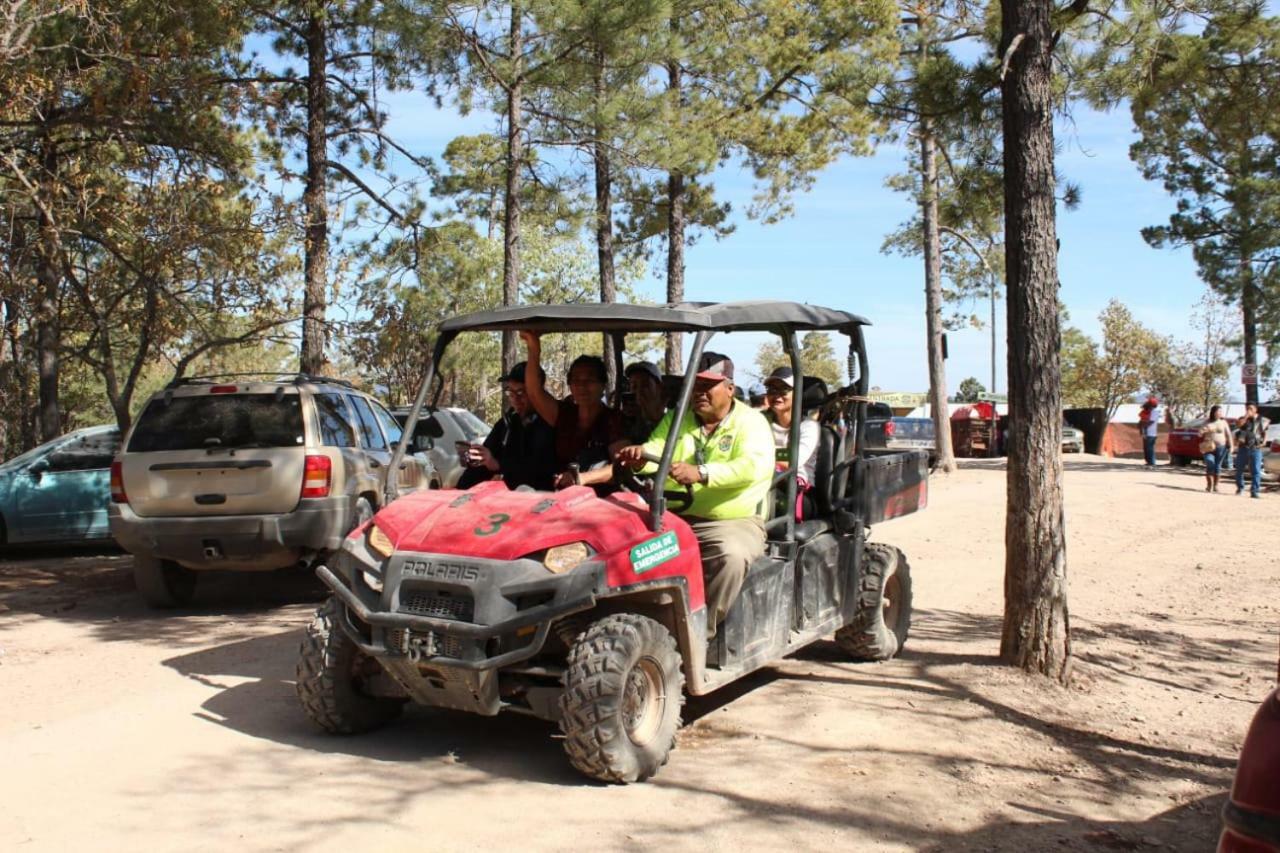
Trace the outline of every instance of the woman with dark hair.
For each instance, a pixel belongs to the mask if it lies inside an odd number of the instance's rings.
[[[1221,469],[1230,452],[1232,432],[1230,425],[1221,415],[1221,405],[1213,405],[1205,422],[1200,431],[1200,449],[1205,463],[1206,491],[1217,491]]]
[[[562,488],[579,480],[568,471],[570,465],[576,463],[579,470],[584,472],[609,461],[609,445],[623,437],[623,426],[619,412],[605,405],[603,398],[607,377],[605,363],[599,356],[581,355],[572,362],[567,378],[570,394],[566,399],[557,401],[538,383],[525,382],[530,403],[541,418],[555,429],[557,464],[562,473],[556,477],[556,487]],[[526,371],[537,371],[540,361],[540,334],[521,330],[520,335],[528,350]]]

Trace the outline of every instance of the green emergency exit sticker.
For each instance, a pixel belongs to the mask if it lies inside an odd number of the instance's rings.
[[[630,558],[635,574],[641,574],[679,555],[680,551],[678,540],[675,531],[669,531],[656,538],[642,543],[632,548],[630,552]]]

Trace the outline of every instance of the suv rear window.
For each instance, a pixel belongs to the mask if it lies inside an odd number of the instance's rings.
[[[294,393],[277,398],[275,394],[222,394],[172,397],[167,403],[163,397],[153,399],[140,416],[128,446],[128,452],[150,452],[201,449],[212,447],[292,447],[304,445],[304,433],[300,397]]]

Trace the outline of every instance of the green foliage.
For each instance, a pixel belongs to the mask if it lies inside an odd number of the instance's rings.
[[[982,399],[986,396],[986,388],[976,377],[968,377],[960,383],[956,397],[956,401],[968,403],[976,402]]]
[[[842,386],[843,371],[834,350],[829,333],[815,331],[806,333],[801,339],[800,361],[805,375],[819,377],[832,389]],[[779,367],[790,366],[791,362],[778,341],[769,341],[759,346],[755,359],[755,364],[759,377],[765,378],[775,369]]]
[[[1202,31],[1192,34],[1171,34],[1161,39],[1159,55],[1151,63],[1147,79],[1133,91],[1132,114],[1141,137],[1129,152],[1148,180],[1159,180],[1176,203],[1167,225],[1145,228],[1142,235],[1153,247],[1190,246],[1202,279],[1227,301],[1245,301],[1247,334],[1256,330],[1274,358],[1280,348],[1280,118],[1273,106],[1280,100],[1280,21],[1268,15],[1263,4],[1252,2],[1215,3]]]

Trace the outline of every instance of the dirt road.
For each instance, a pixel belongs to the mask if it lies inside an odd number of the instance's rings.
[[[1203,493],[1201,476],[1090,456],[1068,461],[1067,502],[1075,683],[1065,689],[996,665],[1002,603],[1004,472],[997,463],[974,462],[952,476],[935,478],[928,512],[878,527],[872,536],[905,549],[915,577],[916,621],[904,656],[879,666],[846,664],[830,642],[686,709],[687,725],[669,764],[651,784],[612,788],[586,782],[569,769],[550,725],[516,716],[489,719],[417,709],[383,732],[345,740],[312,732],[295,701],[292,682],[296,648],[319,592],[306,578],[220,580],[204,591],[198,611],[156,616],[136,601],[126,555],[19,555],[0,564],[0,850],[31,850],[566,849],[1030,850],[1211,849],[1222,799],[1247,722],[1276,675],[1279,494],[1258,501]]]

